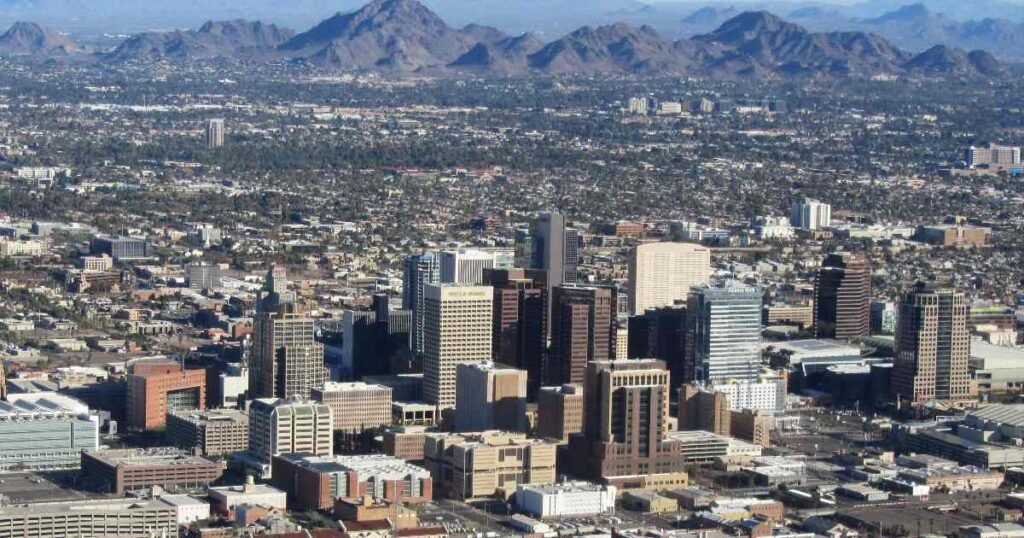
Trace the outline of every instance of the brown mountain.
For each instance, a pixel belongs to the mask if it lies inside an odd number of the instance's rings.
[[[261,58],[275,53],[275,48],[294,35],[294,31],[280,28],[275,25],[240,20],[208,22],[197,30],[143,33],[130,37],[113,51],[104,55],[104,59],[112,61],[192,60],[205,58],[228,57]]]
[[[69,38],[37,24],[28,22],[17,22],[0,36],[0,53],[5,54],[58,55],[66,55],[81,52],[83,48]]]

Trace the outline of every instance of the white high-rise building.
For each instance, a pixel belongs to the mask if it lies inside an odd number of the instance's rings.
[[[249,410],[249,454],[264,466],[264,478],[267,478],[269,466],[272,457],[279,454],[302,453],[320,456],[329,456],[333,454],[333,417],[331,409],[327,404],[293,399],[262,398],[252,401]]]
[[[425,285],[424,294],[424,382],[423,391],[425,400],[443,409],[453,408],[456,403],[457,368],[459,364],[482,362],[492,357],[493,288],[489,286],[463,286],[451,284]]]
[[[791,224],[796,227],[808,230],[818,230],[831,226],[831,205],[816,200],[808,199],[804,199],[795,203],[792,208]]]
[[[648,309],[672,305],[677,301],[685,301],[692,287],[707,281],[711,273],[709,249],[700,245],[684,243],[661,242],[637,245],[632,251],[629,266],[629,289],[628,294],[632,315],[642,315]]]
[[[441,282],[469,285],[479,285],[483,283],[483,272],[484,268],[505,269],[515,268],[515,256],[514,249],[508,249],[463,249],[441,252],[440,259]]]
[[[208,122],[206,129],[206,143],[208,148],[213,149],[219,148],[223,146],[225,142],[225,123],[223,119],[213,119]]]

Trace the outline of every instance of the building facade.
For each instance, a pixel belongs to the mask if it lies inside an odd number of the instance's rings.
[[[392,388],[381,385],[369,384],[362,382],[351,382],[347,383],[329,382],[320,387],[312,389],[312,399],[329,406],[333,414],[333,430],[349,433],[356,433],[368,430],[392,425]]]
[[[472,364],[459,364],[457,371],[457,397],[455,427],[457,431],[470,432],[489,430],[499,430],[515,432],[527,432],[526,413],[527,391],[527,375],[525,371],[501,366],[489,361]]]
[[[493,289],[485,286],[444,285],[427,285],[424,294],[424,374],[423,391],[426,402],[436,405],[442,409],[450,409],[456,405],[456,372],[459,364],[482,362],[492,357],[493,301]]]
[[[403,279],[403,309],[409,310],[413,313],[412,338],[412,350],[416,353],[423,354],[423,345],[424,311],[423,306],[425,287],[429,285],[437,285],[441,283],[440,255],[434,252],[426,252],[421,254],[409,256],[405,261]]]
[[[427,434],[425,441],[425,462],[433,477],[437,493],[447,498],[463,500],[484,498],[499,495],[508,496],[515,492],[519,485],[554,484],[556,476],[556,445],[542,440],[528,439],[525,435],[494,431],[463,435]]]
[[[59,395],[48,396],[34,400],[26,400],[16,403],[0,400],[0,473],[27,470],[54,470],[79,468],[81,461],[80,451],[98,449],[99,418],[89,414],[88,406],[71,398]]]
[[[583,287],[572,285],[555,287],[552,294],[551,341],[552,364],[550,378],[552,384],[583,383],[587,362],[611,360],[616,355],[617,345],[616,315],[617,295],[615,288]]]
[[[219,409],[206,411],[183,411],[169,412],[166,421],[166,436],[169,442],[184,450],[197,451],[205,456],[223,456],[247,450],[249,445],[249,419],[245,412],[232,409]]]
[[[126,380],[127,386],[127,418],[129,428],[141,430],[151,430],[163,428],[166,423],[167,413],[206,409],[206,370],[185,370],[182,364],[167,361],[158,363],[139,362],[131,366]]]
[[[249,453],[263,464],[269,464],[273,456],[280,454],[297,453],[305,453],[321,456],[330,456],[333,452],[333,415],[329,406],[321,403],[276,399],[258,399],[251,402],[249,413]]]
[[[629,287],[628,296],[631,315],[642,315],[649,309],[670,306],[678,302],[685,302],[692,287],[706,282],[710,276],[710,249],[697,244],[663,242],[641,244],[633,248],[630,255],[628,281]]]
[[[896,333],[896,353],[891,379],[893,395],[898,399],[918,403],[934,400],[964,400],[972,398],[969,371],[970,349],[970,334],[967,327],[968,309],[967,299],[963,293],[920,282],[913,290],[906,294],[900,304]]]
[[[172,447],[160,447],[144,449],[110,449],[81,452],[81,463],[82,483],[96,491],[121,495],[158,486],[169,491],[183,490],[188,491],[203,489],[220,478],[227,467],[223,462],[215,462]]]
[[[870,334],[871,268],[867,260],[862,254],[838,253],[828,255],[816,273],[815,284],[814,315],[814,331],[817,339],[850,339]]]
[[[495,362],[525,370],[528,376],[528,392],[533,396],[543,382],[543,358],[546,346],[547,324],[547,276],[543,270],[506,269],[484,270],[484,285],[494,288],[493,346],[493,358]]]
[[[720,382],[741,381],[756,381],[760,359],[762,292],[760,288],[733,281],[729,281],[713,285],[704,285],[693,288],[688,300],[687,371],[684,375],[684,381]]]
[[[583,428],[583,410],[584,398],[582,385],[573,384],[542,388],[538,394],[537,409],[537,436],[541,438],[558,440],[566,443],[571,435],[582,432]]]
[[[334,508],[336,500],[369,497],[396,503],[418,503],[433,500],[433,480],[427,470],[390,456],[380,455],[336,456],[311,456],[307,454],[284,454],[273,458],[272,486],[287,492],[289,505],[295,510],[328,510]]]

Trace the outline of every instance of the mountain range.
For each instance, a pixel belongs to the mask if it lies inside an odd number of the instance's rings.
[[[1003,66],[989,53],[939,45],[914,55],[875,34],[861,31],[815,32],[764,11],[739,12],[712,31],[686,39],[668,38],[650,25],[633,26],[623,23],[580,27],[549,43],[529,32],[511,36],[495,28],[472,24],[456,30],[418,0],[374,0],[357,10],[330,17],[300,34],[273,25],[246,21],[208,22],[197,30],[142,33],[131,37],[112,50],[94,56],[104,62],[184,61],[222,57],[256,60],[287,60],[309,64],[325,69],[434,74],[466,72],[502,76],[585,74],[664,74],[717,77],[834,76],[892,74],[995,76],[1003,72]],[[35,26],[37,39],[11,37],[23,52],[38,54],[69,54],[74,45],[63,36]],[[22,35],[25,24],[21,22],[5,34]]]

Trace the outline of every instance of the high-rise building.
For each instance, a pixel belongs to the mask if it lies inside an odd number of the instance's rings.
[[[424,321],[424,374],[423,389],[425,401],[445,410],[456,405],[456,371],[459,364],[483,362],[492,358],[493,302],[493,288],[486,286],[464,286],[443,284],[425,286],[423,299]]]
[[[831,226],[831,206],[819,201],[805,198],[794,203],[792,209],[791,220],[792,226],[808,230],[818,230]]]
[[[312,390],[312,400],[328,405],[331,409],[334,419],[334,430],[349,433],[358,433],[366,430],[392,425],[392,388],[384,386],[359,382],[341,383],[329,382]]]
[[[190,264],[186,266],[186,274],[187,286],[193,290],[202,290],[213,289],[221,287],[221,280],[220,267],[216,265],[204,264]]]
[[[929,283],[919,283],[903,297],[899,307],[896,335],[896,355],[891,376],[892,392],[897,399],[917,403],[933,400],[964,400],[972,397],[968,367],[970,352],[970,334],[968,328],[968,304],[963,293]]]
[[[679,430],[702,430],[725,436],[730,436],[730,407],[727,395],[720,392],[713,392],[705,389],[696,384],[684,384],[679,389],[679,397],[677,417]]]
[[[249,411],[249,453],[262,467],[264,479],[268,477],[272,457],[280,454],[301,453],[319,456],[331,456],[333,452],[333,415],[329,406],[318,402],[308,402],[297,399],[281,399],[268,398],[252,400]]]
[[[541,270],[506,269],[484,270],[484,285],[492,286],[494,290],[493,347],[493,358],[495,362],[525,370],[528,376],[528,393],[534,396],[542,383],[544,374],[543,358],[546,345],[547,299],[546,273]]]
[[[641,244],[633,248],[630,255],[628,280],[629,286],[628,296],[632,315],[643,315],[648,309],[668,306],[686,300],[692,287],[706,282],[710,276],[710,249],[700,245],[684,243],[661,242]]]
[[[537,436],[542,438],[568,441],[570,435],[582,432],[583,428],[583,385],[567,384],[562,386],[548,387],[543,387],[538,394],[537,405]]]
[[[456,431],[475,432],[495,429],[504,431],[523,432],[527,431],[526,412],[527,388],[527,375],[525,371],[501,366],[489,361],[470,364],[459,364],[457,370],[457,399],[455,421]]]
[[[552,296],[553,288],[565,284],[573,284],[577,282],[577,273],[579,262],[579,231],[566,227],[565,216],[556,212],[543,213],[532,223],[528,239],[522,247],[530,249],[528,253],[524,252],[523,257],[528,258],[530,268],[544,270],[547,274],[548,297]],[[548,319],[552,315],[550,311],[553,305],[549,304]],[[548,331],[549,337],[553,328],[549,324]]]
[[[281,268],[274,268],[268,276],[265,288],[265,296],[260,302],[254,323],[253,342],[249,365],[250,385],[250,398],[290,398],[294,396],[309,398],[313,387],[322,387],[329,377],[324,361],[324,345],[315,339],[315,323],[295,300],[293,292],[288,291],[286,275]]]
[[[972,169],[979,168],[985,168],[997,170],[1006,170],[1014,168],[1019,168],[1021,165],[1021,147],[990,144],[986,147],[982,147],[970,146],[966,152],[966,161],[968,168]]]
[[[219,148],[223,146],[225,142],[225,123],[223,119],[212,119],[207,123],[205,135],[206,144],[208,148],[213,149]]]
[[[587,363],[594,361],[604,361],[615,357],[617,348],[616,311],[616,290],[612,288],[586,287],[571,285],[554,287],[551,299],[552,352],[551,383],[583,383]]]
[[[693,288],[688,301],[687,369],[683,380],[704,382],[757,381],[760,359],[762,292],[760,288],[743,284],[737,281],[725,281],[714,285],[706,284]]]
[[[441,284],[441,275],[440,254],[433,252],[426,252],[421,254],[409,256],[405,261],[403,280],[403,309],[412,311],[413,315],[411,346],[412,351],[418,354],[423,354],[423,322],[424,318],[423,301],[425,286]]]
[[[827,256],[816,274],[814,308],[815,313],[814,328],[816,339],[849,339],[869,335],[870,328],[871,268],[863,254],[835,253]]]
[[[484,270],[489,269],[513,269],[515,261],[514,249],[459,249],[440,252],[441,276],[441,282],[468,285],[479,285],[484,284]]]
[[[671,387],[678,387],[685,379],[687,323],[688,318],[686,307],[680,305],[648,310],[645,314],[629,317],[627,358],[656,358],[665,362],[671,374]]]
[[[571,464],[578,475],[624,489],[669,489],[687,485],[687,479],[678,444],[668,439],[669,429],[669,374],[662,362],[654,359],[638,359],[622,361],[598,361],[587,365],[584,393],[584,432],[570,437]]]
[[[870,312],[871,334],[891,335],[895,333],[897,314],[896,305],[892,302],[884,300],[873,300],[870,305]]]
[[[129,428],[141,430],[154,430],[165,427],[167,413],[183,410],[200,410],[206,408],[206,370],[185,370],[182,364],[170,361],[154,362],[140,361],[130,366],[126,382],[127,386],[127,418]]]

